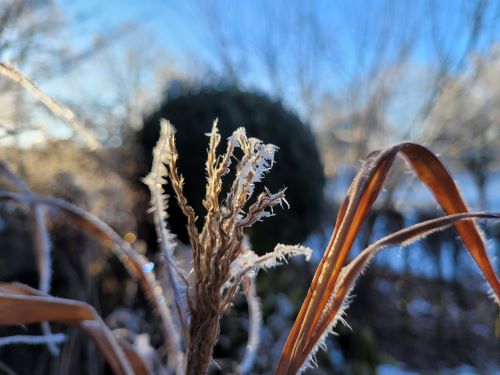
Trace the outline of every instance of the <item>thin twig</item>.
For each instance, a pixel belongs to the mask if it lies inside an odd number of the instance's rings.
[[[65,121],[73,130],[77,134],[81,137],[89,149],[93,150],[103,147],[97,139],[80,121],[72,110],[60,103],[59,103],[46,94],[34,83],[13,66],[6,62],[0,62],[0,75],[10,79],[28,92],[36,99],[40,102],[55,116]]]
[[[43,345],[48,344],[51,342],[54,344],[58,344],[63,343],[66,339],[66,335],[61,333],[56,334],[46,335],[18,335],[2,337],[0,339],[0,347],[8,345],[16,344],[39,345]]]

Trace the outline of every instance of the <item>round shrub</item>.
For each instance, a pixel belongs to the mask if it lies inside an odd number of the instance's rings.
[[[285,109],[281,103],[259,94],[241,91],[233,88],[227,89],[206,88],[165,101],[161,108],[147,117],[143,128],[138,135],[145,157],[144,174],[152,163],[151,151],[158,139],[160,119],[164,118],[170,121],[176,128],[177,147],[179,152],[178,167],[185,180],[185,194],[200,218],[205,215],[201,202],[204,196],[206,180],[205,173],[205,163],[208,140],[206,134],[210,131],[213,121],[218,118],[219,129],[224,140],[238,127],[245,126],[248,137],[255,137],[279,147],[275,159],[277,163],[261,185],[256,188],[256,195],[265,184],[273,193],[286,186],[286,198],[291,208],[287,209],[262,223],[255,224],[250,234],[251,242],[257,252],[270,250],[277,242],[288,243],[300,243],[319,225],[323,199],[324,176],[323,169],[313,135],[308,127],[302,123],[296,115]],[[173,232],[177,234],[182,241],[186,242],[185,220],[171,197],[169,223]],[[225,150],[225,142],[221,140],[220,148]],[[232,179],[228,175],[225,181]]]

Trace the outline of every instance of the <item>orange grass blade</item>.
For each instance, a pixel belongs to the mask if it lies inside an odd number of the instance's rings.
[[[399,150],[404,156],[421,181],[425,183],[431,190],[435,198],[443,209],[445,213],[449,215],[457,213],[468,212],[469,210],[461,196],[455,183],[446,169],[435,155],[430,151],[421,145],[410,143],[399,144]],[[490,263],[480,231],[474,221],[465,221],[456,224],[456,228],[459,233],[462,240],[487,281],[491,286],[498,302],[500,300],[500,283]]]
[[[68,300],[52,297],[48,298],[44,295],[23,290],[22,284],[17,284],[11,288],[0,283],[0,310],[3,312],[0,315],[0,324],[6,325],[25,324],[35,323],[41,321],[47,321],[51,320],[60,321],[65,321],[69,324],[75,324],[83,320],[94,319],[94,313],[88,309],[86,304],[76,301]],[[43,319],[44,315],[47,319]]]
[[[416,224],[396,232],[377,241],[361,252],[358,256],[342,269],[337,282],[329,304],[324,316],[317,328],[317,332],[328,332],[332,327],[332,323],[336,321],[339,317],[339,313],[343,310],[343,306],[347,297],[354,286],[355,282],[374,256],[380,251],[385,248],[397,246],[406,246],[434,232],[442,230],[454,224],[475,218],[482,219],[500,219],[500,214],[478,213],[462,213],[441,217]],[[309,345],[304,348],[304,352],[310,352],[314,350],[314,346]]]
[[[137,278],[156,310],[162,323],[163,333],[169,352],[169,360],[173,363],[182,362],[182,353],[180,339],[179,335],[176,330],[169,310],[163,299],[162,290],[157,282],[153,273],[144,271],[146,264],[146,260],[140,255],[133,250],[131,246],[118,235],[112,228],[95,216],[84,210],[68,202],[61,199],[40,196],[33,194],[18,194],[7,192],[0,192],[0,200],[10,200],[18,202],[34,203],[54,207],[64,212],[73,222],[76,225],[101,242],[102,245],[111,248],[120,260],[126,267],[131,275]]]
[[[22,180],[12,172],[4,163],[0,160],[0,173],[6,176],[24,194],[16,194],[8,192],[0,192],[0,200],[12,200],[18,202],[25,202],[33,206],[44,205],[56,208],[62,211],[79,227],[99,241],[103,246],[111,248],[133,277],[137,278],[160,318],[163,333],[168,351],[169,367],[176,367],[180,369],[183,365],[183,354],[179,335],[174,325],[169,308],[165,302],[162,289],[156,279],[154,273],[143,271],[149,267],[145,258],[140,255],[109,226],[97,217],[86,211],[64,200],[50,197],[43,197],[33,194]]]
[[[47,321],[56,321],[68,325],[77,325],[87,333],[98,347],[108,363],[117,375],[134,375],[134,372],[122,350],[111,332],[91,306],[82,302],[54,297],[43,294],[22,284],[16,284],[0,283],[0,320],[0,325],[10,325],[36,323]]]
[[[304,349],[314,346],[321,338],[324,332],[318,331],[318,321],[323,318],[325,308],[332,294],[354,240],[371,206],[379,194],[397,154],[402,153],[408,163],[415,171],[418,176],[430,189],[436,199],[447,214],[469,212],[454,182],[447,171],[435,155],[424,147],[413,143],[404,143],[370,154],[355,178],[341,207],[334,231],[316,272],[301,309],[286,343],[277,369],[275,374],[296,374],[310,353]],[[500,296],[500,284],[488,259],[479,230],[473,222],[469,221],[455,224],[457,229],[465,244],[491,286],[498,300]]]
[[[340,209],[336,224],[331,238],[316,272],[301,309],[287,340],[277,369],[275,374],[295,374],[307,357],[301,353],[308,336],[314,328],[313,324],[320,316],[326,302],[322,297],[328,297],[333,290],[333,286],[343,265],[354,240],[371,206],[379,193],[386,178],[392,163],[379,157],[379,152],[371,154],[365,162],[356,176]],[[388,150],[389,161],[393,161],[396,150]],[[374,165],[382,167],[378,169],[372,166]],[[364,207],[360,206],[363,201]]]

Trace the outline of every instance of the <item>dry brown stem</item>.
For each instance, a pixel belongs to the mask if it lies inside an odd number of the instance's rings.
[[[167,121],[162,121],[162,137],[156,146],[164,145],[161,158],[168,170],[168,176],[174,191],[177,201],[188,221],[187,225],[193,256],[193,281],[188,290],[187,301],[190,313],[189,336],[187,342],[187,362],[186,373],[190,375],[207,373],[213,350],[219,335],[219,322],[222,315],[229,307],[239,287],[242,278],[254,269],[263,268],[256,260],[260,260],[251,250],[243,246],[244,229],[264,218],[273,215],[272,207],[286,203],[283,190],[273,194],[265,189],[248,209],[244,209],[253,195],[255,186],[271,168],[274,160],[275,146],[263,144],[259,139],[247,138],[244,128],[237,129],[227,141],[227,146],[224,154],[217,156],[217,148],[221,139],[215,122],[209,135],[208,155],[206,165],[207,183],[206,194],[202,204],[207,211],[201,232],[196,225],[197,217],[184,195],[183,188],[184,180],[177,170],[176,163],[178,156],[175,144],[175,131]],[[236,147],[244,153],[235,166],[236,176],[224,200],[220,196],[222,189],[222,179],[229,171]],[[277,263],[287,254],[304,254],[294,248],[270,254],[269,259]]]

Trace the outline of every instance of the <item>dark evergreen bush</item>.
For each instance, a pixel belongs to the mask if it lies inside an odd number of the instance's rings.
[[[220,131],[224,141],[237,127],[243,126],[246,128],[248,135],[279,146],[276,159],[277,163],[264,183],[272,192],[287,186],[286,196],[291,208],[266,221],[265,225],[256,225],[250,235],[256,251],[269,250],[278,242],[289,243],[297,243],[302,241],[319,225],[323,200],[324,175],[317,148],[311,130],[300,121],[298,117],[284,108],[282,104],[262,95],[241,91],[237,89],[222,89],[207,88],[166,101],[159,110],[153,113],[146,119],[144,127],[138,135],[145,156],[144,174],[151,164],[151,151],[159,136],[159,123],[161,118],[167,119],[176,127],[177,145],[179,153],[178,167],[185,178],[185,193],[200,218],[205,214],[201,204],[205,189],[205,163],[208,140],[207,134],[210,130],[214,119],[218,118]],[[172,231],[185,241],[187,237],[184,227],[185,221],[173,199],[170,199],[170,223]],[[219,147],[225,148],[225,140]]]

